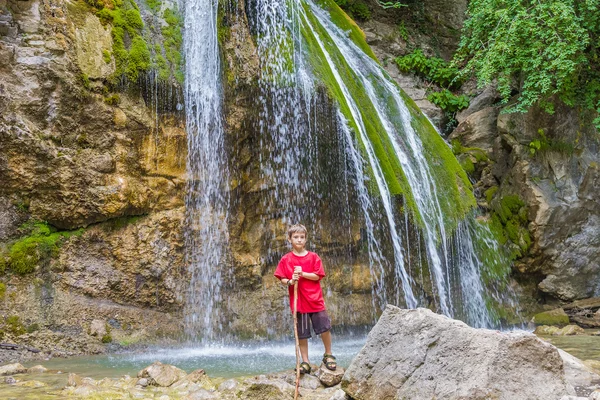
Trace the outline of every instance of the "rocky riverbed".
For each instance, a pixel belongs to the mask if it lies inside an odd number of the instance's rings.
[[[303,376],[300,381],[300,394],[303,399],[330,400],[406,399],[417,400],[443,399],[454,400],[498,399],[523,400],[600,400],[600,376],[597,369],[600,363],[591,360],[583,362],[577,358],[528,332],[502,332],[484,329],[474,329],[461,322],[436,314],[426,309],[406,310],[388,306],[376,325],[371,331],[364,346],[351,362],[347,370],[340,367],[334,373],[314,364],[312,374]],[[77,398],[92,399],[118,399],[137,398],[166,400],[171,399],[292,399],[294,393],[295,373],[291,370],[249,377],[226,378],[209,376],[202,368],[188,373],[173,365],[154,362],[133,375],[99,379],[85,376],[77,371],[51,370],[39,365],[27,368],[17,363],[0,366],[0,396],[4,398],[25,399]],[[570,337],[587,337],[600,342],[600,337],[587,335]]]

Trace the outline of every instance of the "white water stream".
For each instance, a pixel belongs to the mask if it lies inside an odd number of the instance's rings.
[[[223,260],[227,243],[227,231],[229,180],[228,165],[225,157],[223,120],[220,54],[217,39],[217,0],[185,0],[185,10],[184,51],[186,62],[184,94],[188,143],[188,154],[187,161],[188,183],[186,198],[185,245],[187,263],[191,278],[184,312],[186,331],[193,341],[201,334],[203,339],[211,340],[219,337],[218,332],[222,329],[220,317],[222,296],[221,289],[226,273]]]

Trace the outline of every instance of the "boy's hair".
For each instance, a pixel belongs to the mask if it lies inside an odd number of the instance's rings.
[[[291,239],[292,235],[295,233],[304,233],[307,237],[307,230],[305,226],[301,224],[294,224],[289,228],[287,233],[289,238]]]

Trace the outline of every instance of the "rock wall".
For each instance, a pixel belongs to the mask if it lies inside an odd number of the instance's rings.
[[[7,287],[0,304],[0,313],[6,318],[17,315],[24,326],[85,335],[92,320],[99,318],[112,325],[114,338],[131,336],[149,338],[179,333],[181,327],[180,309],[186,273],[182,259],[183,198],[185,185],[186,138],[183,125],[175,113],[156,115],[138,91],[111,93],[103,82],[114,70],[114,59],[105,60],[103,52],[113,47],[109,26],[104,26],[86,3],[49,0],[11,1],[1,0],[0,5],[0,183],[0,236],[3,270],[11,244],[33,237],[32,224],[40,220],[64,234],[51,258],[41,257],[42,247],[34,247],[25,257],[40,259],[33,274],[21,276],[9,264],[1,281]],[[10,327],[4,326],[3,333],[10,335]]]

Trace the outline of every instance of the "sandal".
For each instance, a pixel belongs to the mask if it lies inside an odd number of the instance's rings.
[[[326,368],[330,370],[335,371],[337,366],[336,359],[333,355],[325,353],[322,361]]]
[[[311,368],[310,364],[306,362],[302,362],[301,364],[300,362],[300,373],[303,374],[308,374],[311,372]],[[296,369],[293,370],[296,372]]]

